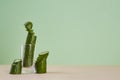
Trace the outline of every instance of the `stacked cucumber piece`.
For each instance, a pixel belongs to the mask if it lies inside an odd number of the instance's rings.
[[[11,67],[10,74],[21,74],[22,72],[22,67],[28,68],[32,66],[33,65],[34,57],[35,46],[37,37],[34,32],[32,28],[33,26],[32,22],[27,22],[23,25],[25,25],[26,30],[28,33],[24,47],[23,56],[23,62],[22,59],[15,59],[12,64]],[[44,51],[46,52],[41,52],[38,57],[35,63],[35,67],[36,73],[46,73],[47,71],[46,72],[47,68],[47,59],[49,52],[50,51]]]

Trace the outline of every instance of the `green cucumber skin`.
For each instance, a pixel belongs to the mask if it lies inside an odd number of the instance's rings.
[[[28,33],[26,40],[26,43],[24,44],[31,44],[32,38],[32,37],[35,35],[29,32]]]
[[[30,47],[30,45],[26,45],[25,47],[25,51],[23,61],[23,66],[25,67],[29,67],[33,65],[34,53],[35,49],[35,45],[33,44],[32,43]]]
[[[39,62],[35,64],[35,67],[36,73],[42,73],[40,74],[45,73],[47,72],[46,68],[47,70],[47,61],[45,60],[43,61],[39,63]]]
[[[23,61],[23,66],[26,67],[32,66],[33,62],[32,60],[33,58],[32,47],[31,49],[32,45],[25,45],[25,49],[24,47],[25,51]]]

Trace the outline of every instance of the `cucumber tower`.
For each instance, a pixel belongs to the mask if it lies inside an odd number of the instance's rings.
[[[34,51],[35,50],[36,38],[37,38],[32,28],[33,26],[32,22],[27,22],[24,24],[27,32],[28,32],[26,40],[24,47],[23,60],[23,67],[29,67],[33,65]]]
[[[28,32],[27,36],[26,41],[23,48],[23,54],[22,52],[23,57],[22,58],[24,59],[15,59],[12,64],[11,66],[10,73],[11,74],[21,74],[22,72],[22,67],[28,68],[32,66],[33,65],[34,57],[35,46],[37,37],[34,32],[32,28],[33,28],[33,26],[32,22],[27,22],[24,24],[27,32]],[[45,52],[41,52],[37,58],[36,62],[34,64],[36,65],[34,66],[35,68],[36,73],[40,74],[48,72],[47,71],[47,58],[49,54],[49,51],[43,51]]]

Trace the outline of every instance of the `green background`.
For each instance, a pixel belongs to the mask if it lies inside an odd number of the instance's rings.
[[[21,45],[25,43],[25,41],[27,34],[24,27],[24,23],[28,21],[32,21],[34,25],[34,30],[37,36],[37,44],[36,46],[35,59],[39,53],[43,51],[50,51],[50,54],[48,58],[48,64],[53,65],[120,65],[120,0],[0,0],[0,64],[11,64],[15,58],[20,58],[20,51]]]

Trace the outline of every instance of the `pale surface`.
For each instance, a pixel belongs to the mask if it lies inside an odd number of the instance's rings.
[[[10,75],[9,72],[10,66],[6,65],[1,65],[0,68],[0,80],[120,80],[120,67],[106,67],[108,66],[104,67],[105,66],[101,67],[94,66],[92,67],[93,66],[88,67],[78,66],[68,66],[70,67],[66,66],[48,66],[48,73],[44,74],[28,74],[14,75]]]

